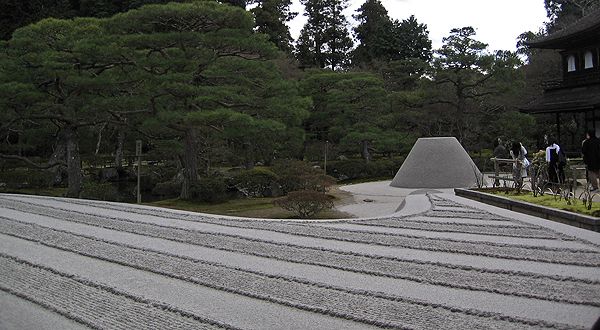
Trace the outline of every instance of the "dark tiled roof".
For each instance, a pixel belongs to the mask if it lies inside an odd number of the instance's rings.
[[[546,91],[543,95],[522,109],[523,112],[530,113],[548,113],[561,112],[578,111],[596,109],[600,109],[600,84],[595,84],[582,87],[570,88],[565,88]]]
[[[596,42],[600,42],[600,7],[570,25],[549,35],[528,43],[531,48],[548,48],[553,49],[563,48],[563,45],[571,39],[575,37],[583,37],[591,40],[596,39]]]

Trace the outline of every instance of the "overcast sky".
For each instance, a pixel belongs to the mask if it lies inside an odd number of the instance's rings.
[[[427,25],[434,48],[439,48],[442,43],[442,38],[447,36],[452,28],[468,26],[473,26],[477,31],[476,39],[489,44],[489,50],[516,50],[516,37],[526,31],[538,31],[546,20],[546,15],[544,7],[544,0],[381,0],[391,18],[402,20],[413,14],[419,23],[423,23]],[[298,0],[294,0],[292,10],[301,13],[289,24],[292,36],[297,39],[301,29],[306,21],[306,17],[302,16],[303,7]],[[350,0],[350,6],[345,14],[353,25],[355,21],[350,16],[355,14],[355,10],[360,7],[365,0]]]

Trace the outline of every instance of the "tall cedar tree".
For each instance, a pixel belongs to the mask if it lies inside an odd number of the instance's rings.
[[[367,0],[357,11],[358,14],[353,17],[360,23],[354,30],[356,39],[360,41],[360,45],[356,47],[353,53],[353,64],[358,66],[378,61],[386,62],[393,61],[413,59],[419,59],[426,62],[431,61],[431,42],[429,38],[426,25],[418,23],[414,16],[402,21],[394,20],[390,19],[386,10],[379,0]]]
[[[293,49],[292,44],[293,40],[290,33],[289,28],[285,23],[291,21],[298,14],[294,12],[290,12],[291,0],[257,0],[257,6],[251,9],[251,11],[254,15],[257,32],[265,34],[269,36],[269,40],[275,44],[279,49],[287,53],[291,53]]]
[[[394,25],[385,8],[379,0],[368,0],[357,10],[357,14],[353,17],[360,24],[354,28],[355,37],[360,43],[353,52],[353,65],[367,64],[375,60],[381,60],[386,61],[390,60],[394,53],[394,48],[395,44],[393,30]]]
[[[305,11],[304,15],[308,17],[308,21],[303,28],[297,43],[296,56],[303,67],[331,68],[333,70],[339,69],[348,66],[349,62],[349,53],[353,45],[348,28],[349,25],[343,12],[347,7],[348,0],[300,0],[305,7]]]

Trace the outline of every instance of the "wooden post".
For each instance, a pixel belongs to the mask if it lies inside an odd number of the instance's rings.
[[[136,145],[137,167],[137,204],[141,204],[141,193],[140,189],[141,173],[141,163],[142,145],[142,141],[140,140],[136,140]]]
[[[561,144],[561,137],[560,120],[560,112],[557,112],[556,115],[557,132],[557,136],[556,137],[557,143]]]
[[[499,187],[500,186],[500,182],[498,178],[499,176],[499,165],[496,157],[492,158],[494,165],[494,172],[495,178],[493,186],[495,187]]]
[[[327,173],[327,161],[328,145],[328,141],[327,139],[325,146],[324,162],[324,166],[325,176]]]

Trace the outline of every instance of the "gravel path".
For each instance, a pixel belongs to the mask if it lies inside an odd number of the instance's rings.
[[[212,216],[124,204],[30,196],[0,195],[0,272],[0,298],[12,301],[10,313],[0,313],[0,324],[25,324],[29,310],[60,324],[106,329],[173,328],[362,328],[429,329],[433,328],[514,329],[541,328],[568,329],[589,327],[600,314],[600,238],[579,235],[466,205],[441,195],[429,195],[430,207],[424,212],[405,216],[325,222],[263,221]],[[240,310],[239,315],[230,314],[234,307]]]

